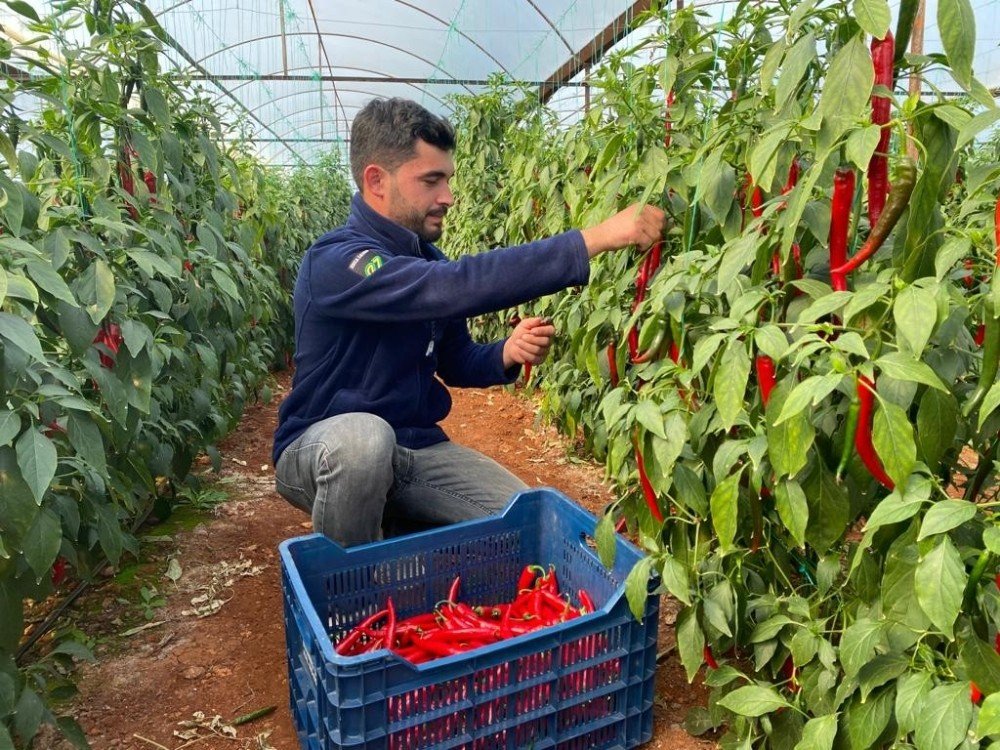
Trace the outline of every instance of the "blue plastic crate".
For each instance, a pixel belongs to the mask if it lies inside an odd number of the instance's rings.
[[[540,489],[518,493],[502,515],[347,549],[318,534],[292,539],[280,544],[291,707],[302,748],[309,750],[371,749],[376,750],[590,750],[633,748],[651,739],[659,597],[650,595],[641,623],[630,614],[624,593],[624,579],[643,554],[619,536],[614,569],[604,568],[591,545],[596,519],[556,490]],[[385,649],[351,658],[336,654],[332,646],[361,620],[383,608],[391,595],[400,619],[431,611],[444,598],[455,575],[461,575],[461,600],[471,604],[490,604],[515,599],[517,576],[526,564],[555,565],[561,591],[588,590],[598,608],[596,613],[468,652],[415,666]]]

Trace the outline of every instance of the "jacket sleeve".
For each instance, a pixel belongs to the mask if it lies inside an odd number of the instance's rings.
[[[383,322],[412,322],[469,317],[517,305],[570,286],[586,284],[589,279],[589,260],[581,232],[574,230],[557,236],[517,246],[495,250],[454,260],[431,260],[409,256],[381,256],[378,249],[351,243],[317,245],[307,255],[308,291],[313,311],[333,318]],[[364,273],[352,267],[362,255],[366,259]],[[374,254],[380,256],[374,263],[368,262]]]
[[[446,385],[457,387],[484,387],[513,383],[520,372],[520,364],[507,369],[503,369],[503,347],[506,339],[489,344],[478,344],[471,339],[466,323],[462,320],[454,320],[447,323],[438,352],[438,362],[437,371]]]

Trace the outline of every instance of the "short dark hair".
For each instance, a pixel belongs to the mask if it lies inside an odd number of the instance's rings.
[[[377,98],[368,102],[355,117],[351,127],[350,160],[352,173],[358,188],[362,187],[364,168],[370,164],[377,163],[391,172],[405,161],[413,157],[418,139],[443,150],[452,151],[455,147],[455,132],[453,126],[444,118],[434,114],[416,102],[401,98]]]

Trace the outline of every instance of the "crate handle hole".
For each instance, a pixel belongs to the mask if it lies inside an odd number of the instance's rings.
[[[597,551],[597,545],[596,541],[593,536],[590,535],[585,532],[580,532],[580,541],[582,545],[590,549],[595,555]]]

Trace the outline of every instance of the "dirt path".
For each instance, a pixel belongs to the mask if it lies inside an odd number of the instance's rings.
[[[175,518],[163,525],[146,529],[140,560],[85,596],[74,608],[75,626],[85,634],[98,660],[83,670],[79,696],[69,708],[86,730],[95,750],[176,750],[182,746],[202,750],[299,750],[287,705],[288,693],[277,544],[284,539],[310,532],[309,518],[286,503],[274,492],[269,456],[277,404],[288,382],[279,379],[272,404],[250,408],[238,429],[222,444],[222,482],[192,497],[196,504],[214,507],[210,513]],[[509,467],[531,485],[553,486],[597,513],[611,497],[599,467],[567,456],[565,443],[553,430],[537,427],[529,401],[499,389],[455,391],[455,408],[444,426],[454,440],[478,449]],[[686,734],[680,725],[688,708],[704,701],[704,691],[688,685],[673,652],[658,669],[652,750],[690,750],[715,746]],[[211,727],[213,716],[227,722],[256,710],[274,706],[273,713],[238,727],[236,738],[222,736],[222,726]],[[664,599],[659,649],[673,644],[672,624],[675,608]],[[44,738],[41,747],[69,747]],[[214,505],[220,487],[229,497]],[[185,720],[201,726],[180,726]]]

